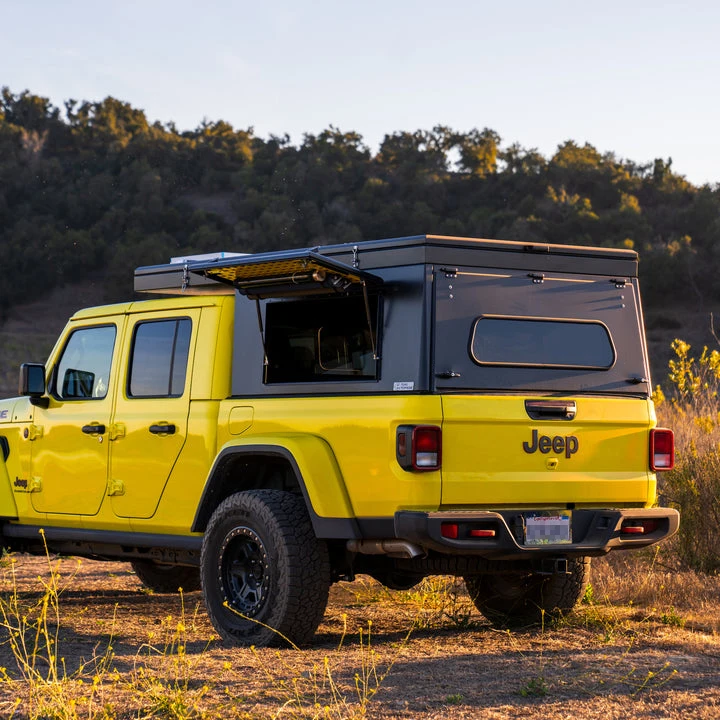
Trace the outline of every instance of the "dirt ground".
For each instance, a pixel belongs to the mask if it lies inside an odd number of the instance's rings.
[[[720,718],[720,580],[633,565],[595,563],[591,592],[575,613],[551,626],[509,632],[492,628],[471,606],[459,583],[434,577],[410,592],[391,592],[367,578],[334,586],[325,619],[312,646],[303,650],[240,649],[221,646],[205,614],[200,593],[158,596],[145,590],[127,564],[58,559],[15,557],[0,567],[0,718],[300,718],[570,718]]]

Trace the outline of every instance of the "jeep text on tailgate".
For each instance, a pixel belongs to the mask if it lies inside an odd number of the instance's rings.
[[[154,299],[82,310],[71,318],[45,365],[26,363],[20,373],[20,397],[0,402],[0,509],[3,544],[10,549],[34,553],[49,551],[98,559],[128,559],[143,584],[159,592],[202,589],[210,619],[225,641],[242,644],[303,643],[311,639],[324,614],[330,584],[365,572],[391,588],[410,588],[430,574],[462,575],[477,609],[499,624],[531,622],[572,609],[585,590],[591,558],[616,549],[642,548],[674,534],[679,523],[676,510],[656,507],[656,472],[673,468],[673,432],[655,427],[634,251],[420,236],[290,251],[189,257],[135,271],[136,290],[156,294]]]

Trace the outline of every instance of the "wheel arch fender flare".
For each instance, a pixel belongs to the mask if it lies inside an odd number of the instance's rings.
[[[241,478],[228,486],[225,476],[227,467],[239,461],[265,458],[285,461],[290,469],[304,500],[316,537],[328,539],[347,539],[360,538],[361,534],[354,516],[341,471],[331,447],[325,440],[317,436],[297,434],[293,435],[241,438],[226,443],[219,452],[207,477],[192,526],[192,532],[204,532],[215,508],[232,492],[239,492],[245,489]]]

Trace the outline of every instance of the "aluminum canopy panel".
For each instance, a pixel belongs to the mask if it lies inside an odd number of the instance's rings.
[[[311,250],[297,250],[257,254],[234,258],[188,263],[188,271],[232,286],[249,297],[258,299],[308,294],[346,292],[354,286],[370,285],[375,286],[382,284],[381,278],[320,254]]]

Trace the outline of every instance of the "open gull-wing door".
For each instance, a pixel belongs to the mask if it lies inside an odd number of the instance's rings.
[[[371,303],[368,288],[376,289],[383,283],[380,278],[308,249],[303,249],[201,261],[187,264],[187,272],[229,285],[256,302],[258,323],[264,354],[265,382],[283,382],[300,380],[302,363],[295,361],[293,353],[313,352],[312,372],[308,369],[307,381],[330,375],[334,377],[375,377],[378,359],[377,344],[377,325],[372,316],[377,314],[377,304]],[[292,319],[291,305],[274,303],[267,310],[267,331],[263,319],[260,300],[302,298],[321,295],[317,301],[325,304],[325,321],[317,328],[308,326],[301,332],[297,317]],[[353,326],[351,319],[345,315],[351,308],[333,303],[332,313],[322,297],[334,294],[343,295],[337,302],[354,303],[356,323],[363,316],[368,344],[368,359],[362,367],[350,366],[347,336]],[[337,351],[346,361],[341,363],[331,351],[331,344],[341,336],[344,342],[343,352]],[[331,318],[341,315],[344,333],[333,332]],[[311,309],[303,299],[302,313],[318,313],[320,308]],[[312,352],[307,342],[311,339],[308,328],[313,329]],[[275,312],[275,320],[270,321],[270,309]],[[279,312],[285,320],[276,317]]]
[[[249,298],[258,300],[262,299],[337,292],[346,292],[356,289],[362,290],[368,287],[382,285],[382,280],[376,276],[308,249],[264,253],[213,260],[188,263],[187,268],[189,272],[230,285]]]

